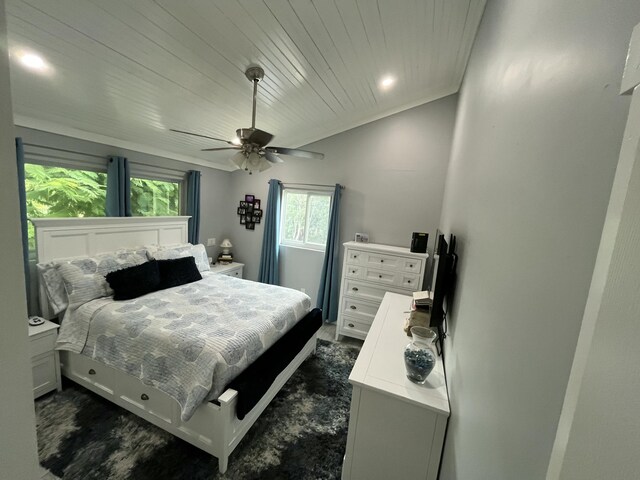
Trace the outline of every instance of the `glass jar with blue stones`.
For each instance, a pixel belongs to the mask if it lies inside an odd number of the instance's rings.
[[[435,367],[437,356],[432,345],[437,336],[435,332],[431,329],[426,327],[415,326],[410,329],[412,338],[412,342],[405,347],[404,354],[405,364],[408,378],[415,383],[420,384],[424,384],[428,376]]]

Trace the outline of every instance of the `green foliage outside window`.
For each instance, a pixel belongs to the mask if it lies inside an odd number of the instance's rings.
[[[180,191],[180,184],[176,182],[171,182],[159,180],[153,180],[131,177],[131,207],[133,216],[172,216],[179,215]]]
[[[58,217],[105,217],[107,173],[31,164],[25,164],[25,182],[27,213],[27,218]],[[178,215],[180,206],[180,183],[131,177],[131,195],[132,215],[137,216],[165,216]],[[30,250],[35,250],[35,234],[33,225],[29,223],[28,228]]]
[[[327,239],[331,200],[331,195],[304,191],[285,190],[283,197],[281,240],[284,244],[306,246],[313,248],[324,247]]]

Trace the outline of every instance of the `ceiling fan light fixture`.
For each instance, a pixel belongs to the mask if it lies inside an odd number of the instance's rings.
[[[247,159],[245,153],[242,151],[235,153],[231,158],[231,162],[239,169],[243,169],[245,165]]]

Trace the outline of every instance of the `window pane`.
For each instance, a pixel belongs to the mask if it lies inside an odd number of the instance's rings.
[[[159,180],[153,180],[131,177],[131,207],[133,216],[168,216],[179,215],[180,191],[180,184],[176,182],[172,182]]]
[[[25,164],[25,183],[27,210],[27,216],[31,218],[52,217],[98,217],[105,216],[106,192],[106,173],[30,164]],[[29,224],[29,246],[31,250],[35,248],[34,232],[33,225]]]
[[[331,197],[326,195],[309,195],[309,213],[307,225],[308,236],[306,242],[322,245],[325,245],[327,240],[330,209],[330,201]]]
[[[303,242],[305,237],[305,223],[307,196],[306,193],[301,193],[285,192],[284,199],[284,210],[285,214],[282,220],[283,224],[283,240],[301,242]]]

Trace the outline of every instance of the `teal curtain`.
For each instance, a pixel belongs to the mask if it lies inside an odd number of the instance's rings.
[[[269,182],[269,188],[266,211],[264,217],[264,230],[261,257],[258,280],[260,282],[275,285],[279,285],[279,237],[281,190],[281,181],[272,178]]]
[[[339,231],[340,217],[340,207],[342,188],[341,184],[336,184],[334,192],[329,222],[329,227],[323,266],[317,298],[317,307],[322,309],[323,315],[323,319],[329,322],[336,322],[338,314],[340,285],[339,268],[339,261],[340,239]]]
[[[199,244],[200,212],[200,185],[201,173],[200,171],[190,170],[187,174],[187,201],[186,212],[190,217],[188,223],[188,241],[193,244]]]
[[[22,235],[22,244],[23,264],[25,280],[27,305],[31,305],[30,278],[29,257],[28,234],[28,222],[26,206],[25,170],[24,159],[24,149],[22,139],[19,137],[15,139],[18,182],[18,190],[20,206],[21,229]]]
[[[107,179],[106,206],[105,210],[106,216],[124,217],[128,217],[132,216],[131,209],[130,179],[128,159],[114,156],[109,158],[107,169]]]

